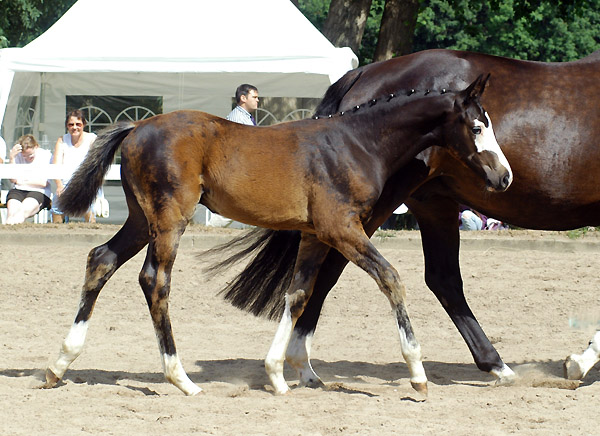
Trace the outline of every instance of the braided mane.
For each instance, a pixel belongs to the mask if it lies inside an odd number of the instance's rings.
[[[433,91],[429,89],[423,91],[412,89],[406,90],[401,90],[395,93],[391,93],[382,97],[372,99],[366,102],[355,106],[350,110],[326,114],[325,115],[318,113],[324,108],[332,105],[327,103],[318,106],[312,119],[331,118],[335,116],[342,116],[349,112],[353,113],[365,107],[372,107],[380,101],[390,102],[393,99],[400,96],[409,97],[421,93],[425,96],[434,93],[444,94],[451,91],[444,88],[438,91]],[[337,107],[339,107],[340,99],[337,103]],[[329,96],[326,93],[324,100]]]

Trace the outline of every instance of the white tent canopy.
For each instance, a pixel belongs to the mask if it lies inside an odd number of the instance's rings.
[[[10,144],[24,119],[33,127],[33,133],[41,139],[48,138],[51,144],[63,133],[67,96],[80,95],[141,96],[161,96],[163,112],[181,109],[198,109],[224,117],[231,108],[231,98],[240,83],[250,83],[258,87],[261,96],[276,97],[321,97],[327,87],[349,70],[357,66],[357,58],[349,48],[336,48],[287,0],[80,0],[45,33],[23,48],[0,49],[0,119],[5,139]]]

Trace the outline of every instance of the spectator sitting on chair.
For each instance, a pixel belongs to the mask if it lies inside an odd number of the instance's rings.
[[[0,136],[0,164],[3,164],[6,156],[6,143],[4,139]]]
[[[6,156],[6,143],[4,139],[0,136],[0,164],[4,164]],[[0,189],[5,190],[10,190],[9,181],[5,179],[0,179]]]
[[[46,166],[51,162],[52,156],[50,151],[40,148],[33,135],[28,134],[20,137],[9,153],[9,163],[14,164],[24,164],[32,166],[31,170],[27,175],[17,179],[10,179],[16,186],[7,193],[7,224],[17,224],[22,223],[28,218],[38,213],[39,211],[50,207],[51,203],[50,197],[51,193],[49,179],[35,178],[35,167]]]
[[[241,84],[236,90],[236,99],[237,105],[229,114],[226,118],[227,120],[242,124],[251,125],[256,125],[256,121],[250,112],[255,111],[258,107],[259,99],[258,94],[258,90],[255,86],[247,84]]]
[[[462,205],[460,206],[459,221],[459,230],[484,230],[486,226],[487,217],[482,214],[478,212],[468,208],[467,206]]]
[[[65,222],[65,217],[63,213],[60,209],[60,197],[69,179],[85,158],[91,146],[96,138],[96,134],[84,131],[86,124],[85,116],[81,110],[73,110],[67,114],[65,123],[68,133],[58,138],[55,148],[53,163],[65,165],[68,169],[68,174],[61,180],[55,180],[56,186],[56,193],[55,204],[51,211],[53,222],[58,223]],[[96,221],[94,209],[90,208],[84,216],[86,222],[95,223]],[[97,195],[103,196],[102,187]]]

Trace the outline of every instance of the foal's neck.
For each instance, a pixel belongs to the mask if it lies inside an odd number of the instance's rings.
[[[371,153],[376,153],[380,158],[393,171],[405,165],[418,154],[427,148],[440,142],[442,138],[441,129],[445,114],[451,109],[454,101],[449,95],[427,95],[425,96],[401,96],[375,103],[367,107],[355,108],[351,114],[341,116],[344,127],[350,130],[358,138],[361,145]]]

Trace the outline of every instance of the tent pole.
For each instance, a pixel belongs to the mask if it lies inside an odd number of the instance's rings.
[[[45,133],[46,129],[45,122],[45,102],[47,82],[46,81],[46,72],[41,72],[40,89],[39,115],[38,128],[38,134],[37,136],[41,143],[42,148],[47,148],[48,144],[47,136]]]

